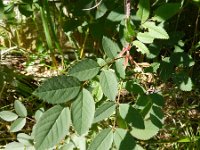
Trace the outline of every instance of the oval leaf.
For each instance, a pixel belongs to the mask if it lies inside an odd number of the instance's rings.
[[[165,21],[173,16],[180,10],[181,4],[179,3],[167,3],[165,4],[164,4],[159,7],[155,10],[155,15],[154,19],[156,19],[158,21]]]
[[[59,105],[57,105],[52,108],[46,111],[42,116],[36,125],[35,134],[35,138],[34,136],[35,142],[35,148],[38,150],[42,150],[50,148],[57,144],[61,139],[65,137],[68,132],[70,125],[70,121],[71,123],[69,108],[67,107],[63,107]]]
[[[0,114],[0,118],[6,121],[10,121],[8,122],[16,120],[18,117],[18,115],[10,111],[1,111]]]
[[[113,133],[111,128],[107,128],[107,129],[102,130],[95,138],[91,143],[88,149],[89,150],[109,150],[111,147],[113,140]]]
[[[21,117],[26,117],[27,115],[27,110],[25,106],[24,107],[23,103],[18,100],[15,100],[14,105],[15,110],[17,114]]]
[[[100,84],[102,88],[102,90],[105,95],[106,96],[111,100],[113,100],[114,101],[118,93],[118,83],[116,77],[116,76],[113,71],[109,70],[103,70],[100,75]]]
[[[105,35],[102,40],[102,43],[103,49],[106,54],[109,58],[115,58],[117,56],[118,52],[120,52],[121,51],[118,45],[116,44],[118,43],[116,43],[107,37]]]
[[[148,140],[157,134],[159,130],[159,128],[154,125],[151,121],[152,120],[147,120],[149,121],[145,121],[145,129],[132,128],[131,134],[136,138],[142,140]]]
[[[17,136],[17,140],[21,143],[27,146],[33,146],[33,138],[32,137],[28,135],[23,133],[19,133]]]
[[[69,75],[73,76],[77,78],[81,81],[85,81],[86,80],[91,79],[97,75],[99,71],[100,67],[97,62],[91,59],[87,59],[83,60],[74,65],[69,71]]]
[[[37,96],[44,101],[49,103],[54,104],[63,103],[68,101],[74,98],[78,95],[80,88],[80,83],[77,78],[69,76],[56,76],[58,77],[54,77],[47,80],[39,87],[35,90],[33,94]]]
[[[12,142],[7,144],[6,143],[5,150],[13,150],[14,147],[14,150],[23,150],[27,148],[21,143],[17,142]]]
[[[73,101],[71,109],[72,115],[72,122],[75,129],[79,135],[82,135],[87,133],[92,124],[92,122],[94,118],[95,108],[95,104],[93,98],[91,94],[88,90],[84,89],[79,93],[79,94],[77,98]]]
[[[10,128],[10,132],[15,132],[19,131],[25,126],[26,122],[26,118],[19,118],[17,119],[12,123]]]
[[[139,0],[138,9],[138,10],[136,14],[141,20],[142,24],[143,23],[149,18],[150,10],[150,4],[149,0]]]
[[[94,119],[93,123],[94,123],[98,122],[107,118],[111,115],[112,115],[115,110],[116,104],[113,102],[106,102],[100,106],[98,106],[100,107],[96,109],[98,110],[96,110]]]
[[[132,126],[136,128],[143,129],[145,128],[143,119],[141,115],[138,111],[128,104],[120,104],[119,108],[119,112],[122,118],[128,123]]]
[[[128,132],[126,131],[128,130],[117,128],[115,131],[114,136],[114,140],[115,146],[116,146],[118,150],[135,150],[136,144],[134,137]]]
[[[120,76],[121,78],[125,79],[125,75],[126,75],[125,69],[126,69],[124,65],[125,59],[123,58],[119,59],[118,58],[115,62],[116,74]]]

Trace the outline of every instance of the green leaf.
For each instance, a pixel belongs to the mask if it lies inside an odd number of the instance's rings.
[[[39,87],[35,90],[33,94],[37,96],[44,101],[49,103],[54,104],[63,103],[68,101],[74,98],[78,95],[80,88],[80,83],[77,78],[69,76],[56,76],[58,77],[54,77],[47,80]]]
[[[146,150],[144,148],[137,144],[136,145],[134,150]]]
[[[164,100],[163,96],[157,93],[154,93],[149,95],[153,103],[157,105],[158,106],[162,106],[160,107],[164,106],[165,101]]]
[[[74,144],[72,142],[68,142],[70,143],[64,144],[61,148],[60,146],[59,150],[74,150],[76,148]]]
[[[96,16],[95,14],[95,19],[99,19],[100,18],[107,12],[107,8],[105,4],[103,3],[102,2],[98,8],[97,6]]]
[[[175,82],[179,87],[182,91],[191,91],[193,86],[193,84],[191,79],[185,72],[181,72],[178,74],[174,75],[173,79]]]
[[[136,40],[132,42],[133,45],[137,47],[137,51],[141,52],[143,54],[149,54],[150,53],[148,48],[145,46],[147,45],[145,45],[141,42],[137,40]]]
[[[168,3],[164,4],[159,7],[155,10],[155,16],[153,18],[156,20],[162,22],[160,21],[165,21],[173,16],[180,10],[181,4],[179,3]]]
[[[19,131],[25,126],[26,122],[26,118],[19,118],[17,119],[12,123],[10,128],[10,132],[15,132]]]
[[[79,94],[77,98],[73,101],[71,109],[72,117],[72,122],[75,129],[79,135],[87,134],[92,124],[94,118],[95,108],[95,104],[93,98],[91,94],[88,90],[84,89],[79,93]]]
[[[100,75],[100,84],[102,88],[102,90],[105,95],[106,96],[111,100],[113,100],[114,101],[118,93],[118,83],[116,77],[116,76],[112,70],[103,70]]]
[[[76,77],[77,78],[81,81],[85,81],[86,80],[91,79],[97,75],[99,71],[100,67],[97,62],[91,59],[86,59],[84,60],[83,60],[75,64],[69,71],[69,75],[72,76]]]
[[[10,111],[1,111],[0,114],[0,118],[4,120],[9,122],[12,121],[16,120],[18,117],[18,115]]]
[[[143,23],[149,18],[150,10],[150,1],[148,0],[139,0],[138,9],[137,13],[135,14],[140,18],[141,22],[142,23]]]
[[[123,129],[117,128],[114,133],[114,140],[115,146],[116,146],[118,150],[135,150],[136,143],[134,138],[127,130]]]
[[[33,146],[33,138],[30,136],[24,133],[19,133],[17,136],[17,140],[21,143],[27,146]]]
[[[123,7],[117,7],[116,9],[110,12],[107,18],[109,20],[113,22],[119,22],[124,19],[125,19],[126,15],[125,16]]]
[[[18,7],[20,13],[25,16],[28,17],[32,15],[33,13],[33,11],[30,4],[27,4],[23,3],[25,4],[20,4]]]
[[[143,43],[147,43],[148,44],[153,43],[154,39],[154,37],[153,37],[148,33],[150,32],[146,32],[142,33],[140,31],[137,35],[137,39]]]
[[[124,63],[125,59],[123,58],[119,58],[121,59],[117,59],[115,62],[116,74],[117,74],[123,79],[125,79],[125,75],[126,75]]]
[[[36,121],[37,122],[38,122],[40,118],[43,114],[44,112],[44,108],[39,108],[35,113],[34,117]]]
[[[103,95],[103,93],[99,82],[95,81],[92,81],[91,85],[92,89],[92,95],[97,103],[99,101],[102,99]]]
[[[77,149],[82,150],[86,150],[86,138],[83,136],[77,136],[76,134],[72,134],[74,135],[71,135],[71,139],[75,145]]]
[[[132,126],[136,128],[143,129],[145,128],[143,119],[140,113],[134,108],[128,104],[120,104],[119,107],[119,112],[122,118],[128,123]]]
[[[149,35],[154,38],[159,39],[169,39],[169,36],[165,30],[160,26],[156,26],[154,22],[145,22],[142,26],[145,28],[149,29],[148,30]]]
[[[106,102],[104,103],[98,107],[95,113],[95,115],[93,123],[94,123],[98,122],[107,118],[111,115],[112,115],[115,110],[116,104],[113,102]]]
[[[26,150],[24,149],[28,150],[26,149],[28,148],[21,143],[17,142],[13,142],[6,144],[5,149],[6,150],[13,150],[14,147],[14,150]]]
[[[149,121],[145,121],[145,129],[132,128],[131,135],[140,140],[148,140],[157,134],[159,130],[159,128],[154,125],[151,121],[152,120],[147,120]]]
[[[17,114],[21,117],[26,117],[27,115],[27,110],[25,106],[24,107],[23,103],[18,100],[15,100],[14,105],[15,110]]]
[[[165,57],[162,61],[159,67],[160,71],[160,77],[162,80],[167,81],[172,75],[173,71],[173,67],[174,67],[172,63],[170,61],[169,57]]]
[[[146,92],[144,88],[142,86],[137,83],[134,82],[136,81],[127,81],[126,85],[126,89],[130,92],[136,94],[140,94],[141,95],[145,93]]]
[[[106,54],[109,58],[114,58],[119,54],[117,53],[121,51],[118,45],[116,44],[118,43],[116,43],[107,37],[105,36],[103,36],[102,43],[103,49]]]
[[[176,53],[172,53],[170,57],[171,62],[175,65],[179,66],[190,67],[194,65],[195,63],[192,57],[191,56],[191,55],[186,54],[188,53],[182,52],[174,52]]]
[[[68,133],[71,121],[70,116],[70,112],[68,107],[63,107],[59,105],[56,105],[45,112],[40,119],[36,125],[35,136],[34,138],[35,142],[35,148],[38,150],[42,150],[50,148],[57,144],[57,143],[65,137]]]
[[[95,138],[91,143],[88,149],[89,150],[109,150],[111,147],[113,140],[113,133],[111,128],[107,128],[107,129],[102,130]]]

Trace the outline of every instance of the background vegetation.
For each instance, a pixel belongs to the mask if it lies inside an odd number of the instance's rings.
[[[48,149],[69,149],[92,150],[119,149],[124,150],[141,149],[157,149],[161,150],[174,149],[200,149],[200,130],[199,126],[200,112],[199,100],[200,96],[199,85],[200,81],[199,68],[200,28],[199,24],[200,8],[200,0],[136,0],[132,1],[126,0],[122,1],[118,0],[45,0],[0,0],[0,107],[0,148],[9,150],[15,148],[20,150],[29,149],[43,150]]]

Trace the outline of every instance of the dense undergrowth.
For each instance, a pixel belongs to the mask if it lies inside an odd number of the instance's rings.
[[[46,0],[0,0],[0,42],[1,46],[0,57],[0,148],[9,150],[15,147],[19,149],[34,149],[38,150],[51,149],[69,149],[92,150],[119,149],[124,150],[141,149],[157,149],[161,150],[174,149],[200,149],[200,130],[199,126],[200,112],[199,100],[200,96],[199,85],[200,77],[199,72],[200,56],[200,33],[199,28],[200,4],[199,0],[137,0],[133,1],[105,0],[96,1],[92,0],[54,0],[50,1]]]

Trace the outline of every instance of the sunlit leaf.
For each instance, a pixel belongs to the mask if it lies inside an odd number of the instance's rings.
[[[143,23],[149,18],[150,10],[150,1],[148,0],[139,0],[138,6],[138,10],[136,14],[141,20],[142,24]]]
[[[100,84],[102,88],[102,90],[105,95],[106,96],[111,100],[113,100],[114,101],[118,93],[118,83],[116,77],[116,76],[112,70],[103,70],[100,75]]]
[[[17,136],[17,140],[21,143],[27,146],[33,146],[33,138],[30,136],[24,133],[19,133]]]
[[[105,35],[102,40],[102,44],[103,48],[104,51],[109,58],[115,58],[117,55],[119,51],[120,53],[120,49],[118,45],[116,44],[118,43],[116,43],[107,37]]]
[[[10,128],[10,132],[15,132],[19,131],[25,126],[26,122],[26,118],[19,118],[17,119],[12,123]]]
[[[134,108],[128,104],[120,104],[119,107],[119,112],[122,118],[129,124],[133,127],[141,129],[144,129],[145,128],[143,119],[140,113]]]
[[[43,84],[36,89],[33,94],[37,96],[44,101],[50,103],[54,104],[63,103],[68,101],[76,97],[79,92],[80,88],[80,83],[77,78],[69,76],[58,76],[46,80]]]
[[[152,120],[147,120],[149,121],[145,121],[145,129],[141,129],[135,128],[133,127],[131,132],[132,136],[133,136],[138,139],[143,140],[147,140],[151,138],[157,134],[159,130],[159,128],[154,125],[151,121]]]
[[[69,75],[73,76],[77,78],[81,81],[82,81],[86,80],[91,79],[98,74],[100,67],[97,62],[91,59],[85,59],[75,64],[69,71]]]
[[[0,118],[6,121],[13,121],[17,119],[18,117],[18,115],[10,111],[1,111],[0,114]]]
[[[125,59],[123,58],[119,59],[115,61],[116,75],[117,74],[122,78],[124,79],[126,74],[125,69],[124,63]]]
[[[156,26],[154,22],[145,22],[142,26],[145,28],[149,29],[148,30],[149,35],[154,38],[159,39],[169,39],[169,34],[168,36],[167,32],[164,30],[165,29],[160,26]]]
[[[27,115],[27,110],[25,106],[24,107],[23,103],[18,100],[15,100],[14,105],[15,110],[17,114],[21,117],[26,117]]]
[[[136,40],[131,43],[135,46],[136,46],[137,50],[138,51],[142,53],[143,54],[149,54],[149,50],[146,46],[146,45],[141,42],[137,40]]]
[[[107,128],[107,129],[102,130],[95,138],[91,143],[88,149],[89,150],[109,150],[111,147],[113,140],[113,132],[111,128]]]
[[[150,32],[146,32],[142,33],[140,31],[137,35],[137,39],[143,43],[149,43],[147,44],[152,43],[153,43],[154,37],[153,37],[148,33]]]
[[[75,100],[73,101],[71,109],[72,117],[72,122],[75,129],[79,135],[87,134],[88,131],[92,124],[94,118],[95,108],[95,104],[93,98],[91,94],[88,90],[84,89],[79,93],[79,94]]]
[[[59,105],[57,105],[53,107],[45,112],[42,116],[39,121],[36,125],[35,138],[34,136],[35,144],[35,148],[38,150],[42,150],[50,148],[54,146],[55,145],[67,135],[70,125],[71,122],[69,108],[67,107],[63,107]]]
[[[136,143],[134,138],[127,130],[123,129],[117,128],[114,133],[114,142],[118,150],[135,150]]]
[[[112,114],[115,110],[116,104],[113,102],[106,102],[104,103],[97,108],[95,114],[94,120],[93,122],[95,123],[107,118],[111,115],[112,115]]]

